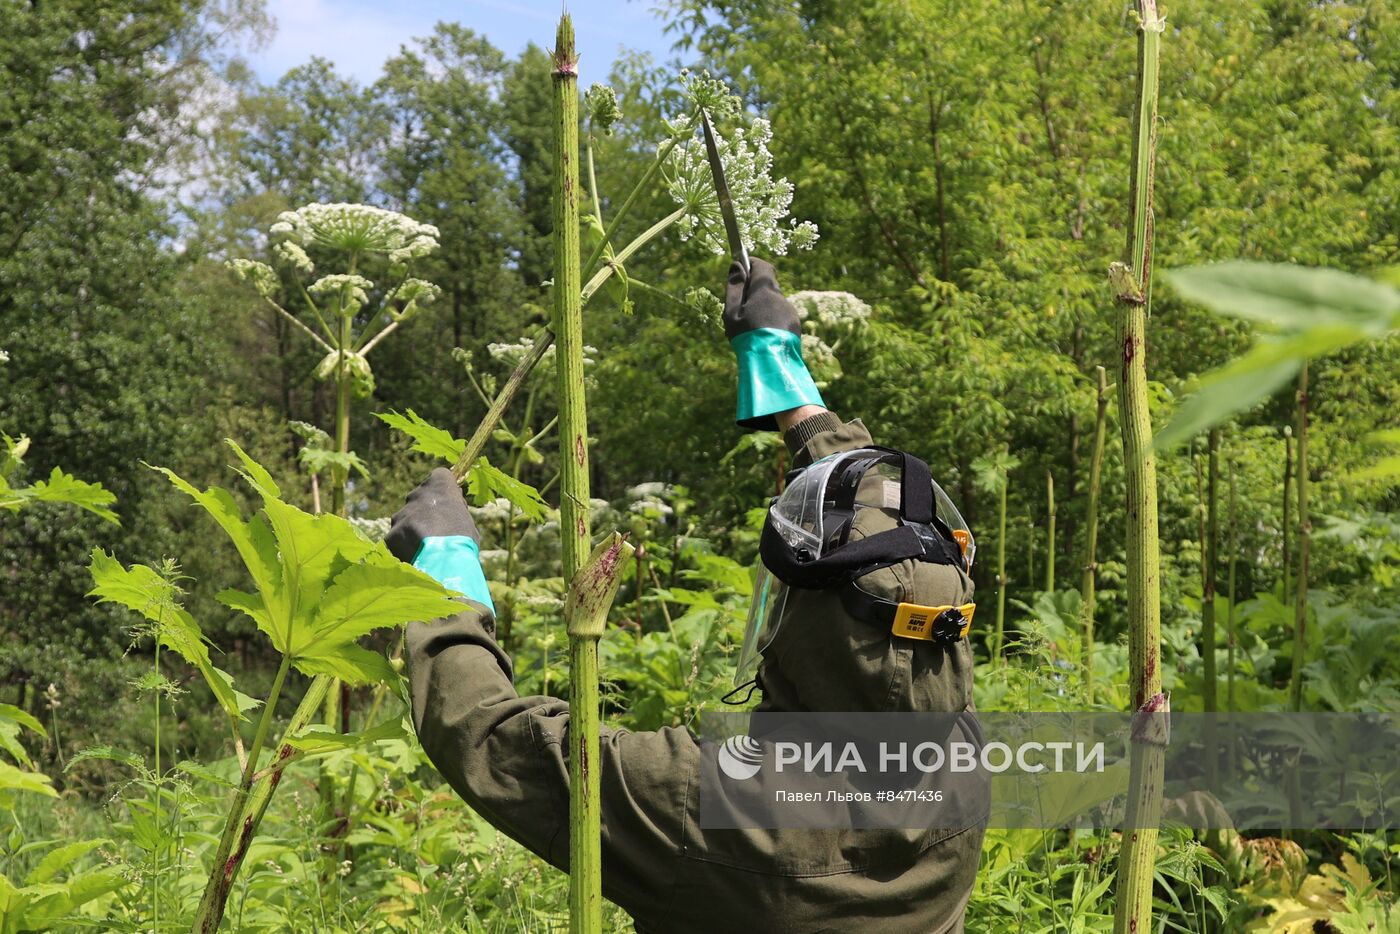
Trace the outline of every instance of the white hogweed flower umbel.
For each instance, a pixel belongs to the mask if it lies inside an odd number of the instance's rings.
[[[811,249],[819,235],[815,224],[788,217],[795,188],[787,178],[772,178],[772,154],[767,147],[773,135],[768,121],[756,118],[747,129],[738,127],[716,140],[738,225],[747,251],[783,256],[791,249]],[[669,193],[678,204],[687,209],[687,215],[681,222],[681,239],[696,237],[712,252],[722,255],[729,251],[705,146],[697,137],[672,150],[665,169]]]
[[[400,263],[429,254],[437,248],[439,232],[435,226],[418,222],[402,214],[368,205],[343,203],[314,203],[280,214],[271,232],[303,247],[315,245],[351,252],[386,254],[393,263]]]
[[[852,293],[839,291],[800,291],[787,296],[797,310],[799,318],[806,324],[823,329],[842,330],[855,330],[869,322],[872,311],[870,306]]]

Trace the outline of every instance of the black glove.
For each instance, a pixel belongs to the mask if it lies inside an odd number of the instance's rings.
[[[743,333],[762,328],[781,329],[800,335],[801,329],[798,313],[779,288],[774,267],[762,259],[750,258],[750,271],[747,278],[740,263],[736,260],[730,266],[723,318],[726,337],[731,340]]]
[[[402,561],[412,562],[417,555],[424,539],[464,536],[479,544],[480,535],[457,481],[448,468],[436,468],[423,483],[407,495],[405,505],[393,516],[391,528],[384,540],[392,553]]]
[[[774,414],[807,405],[825,405],[801,355],[801,326],[797,311],[779,289],[774,268],[763,260],[751,258],[748,277],[738,262],[731,264],[722,323],[738,363],[736,421],[740,426],[752,429],[773,430],[778,427]]]

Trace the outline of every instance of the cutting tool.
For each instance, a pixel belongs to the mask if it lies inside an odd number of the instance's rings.
[[[721,214],[731,254],[741,265],[747,276],[749,269],[749,259],[735,214],[732,200],[725,176],[714,132],[707,113],[702,110],[701,115],[708,159],[713,178]]]

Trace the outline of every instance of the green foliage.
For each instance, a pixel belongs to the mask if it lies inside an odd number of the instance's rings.
[[[380,683],[394,677],[383,657],[362,648],[355,641],[374,629],[449,616],[459,609],[439,583],[393,557],[383,543],[368,543],[348,521],[332,515],[313,516],[282,501],[280,489],[267,471],[230,440],[229,445],[243,464],[240,473],[262,500],[262,513],[243,520],[228,490],[213,486],[202,492],[166,468],[159,468],[175,485],[209,513],[235,545],[257,589],[255,594],[228,589],[219,594],[220,602],[249,616],[273,645],[295,667],[307,674],[331,674],[355,684]],[[101,596],[113,598],[99,586]]]
[[[98,840],[62,846],[51,851],[42,863],[19,886],[0,874],[0,930],[7,934],[47,930],[85,904],[100,898],[125,886],[128,882],[120,868],[104,867],[72,872],[64,872],[69,864],[88,851],[107,842]],[[61,881],[53,881],[61,871],[66,877]]]
[[[505,499],[532,521],[543,521],[549,514],[549,507],[536,489],[495,467],[483,456],[468,468],[466,479],[467,490],[477,505],[483,505],[499,498]],[[412,450],[455,464],[466,450],[467,440],[455,438],[445,430],[431,425],[409,408],[405,416],[394,412],[376,413],[376,417],[413,439]],[[526,445],[525,450],[534,450]]]
[[[180,591],[170,576],[146,565],[132,565],[129,569],[100,549],[93,549],[89,569],[95,585],[90,594],[102,602],[113,602],[137,612],[154,624],[151,634],[160,645],[175,652],[199,671],[212,691],[215,699],[229,717],[235,720],[244,720],[243,712],[255,705],[254,700],[234,690],[231,676],[212,665],[206,639],[197,622],[178,602]]]
[[[1305,360],[1333,353],[1366,340],[1376,340],[1400,325],[1400,289],[1335,270],[1302,268],[1281,264],[1236,262],[1177,270],[1167,277],[1181,297],[1224,315],[1270,326],[1280,335],[1260,342],[1252,351],[1201,378],[1200,386],[1185,402],[1156,440],[1157,447],[1168,448],[1257,404],[1297,376]]]
[[[292,431],[303,439],[304,443],[297,455],[298,462],[309,474],[316,475],[328,470],[339,470],[346,474],[357,473],[363,478],[369,479],[368,468],[360,457],[352,452],[342,453],[334,449],[333,440],[327,432],[309,423],[293,420],[290,424]]]
[[[18,792],[34,793],[57,798],[57,793],[47,775],[32,770],[33,761],[19,739],[20,729],[29,729],[41,737],[46,737],[47,733],[37,719],[25,711],[9,704],[0,704],[0,749],[13,758],[18,765],[0,759],[0,807],[13,807],[13,795]]]
[[[109,522],[120,524],[117,516],[109,507],[116,499],[115,495],[96,484],[81,481],[54,467],[47,481],[39,480],[27,486],[13,487],[8,479],[20,465],[29,446],[29,438],[21,436],[18,440],[1,434],[5,445],[4,459],[0,464],[0,508],[16,513],[24,505],[37,502],[64,503],[78,506]]]

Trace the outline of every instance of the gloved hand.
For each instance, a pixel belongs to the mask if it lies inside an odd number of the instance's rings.
[[[479,532],[456,480],[447,468],[436,468],[427,480],[408,494],[405,504],[394,516],[385,542],[392,554],[428,574],[444,586],[494,609],[479,557]]]
[[[737,260],[730,267],[723,319],[726,335],[736,356],[738,367],[736,421],[742,427],[759,430],[775,430],[779,427],[773,414],[810,404],[824,406],[824,402],[801,356],[801,328],[797,311],[779,290],[773,265],[751,257],[748,277]]]

